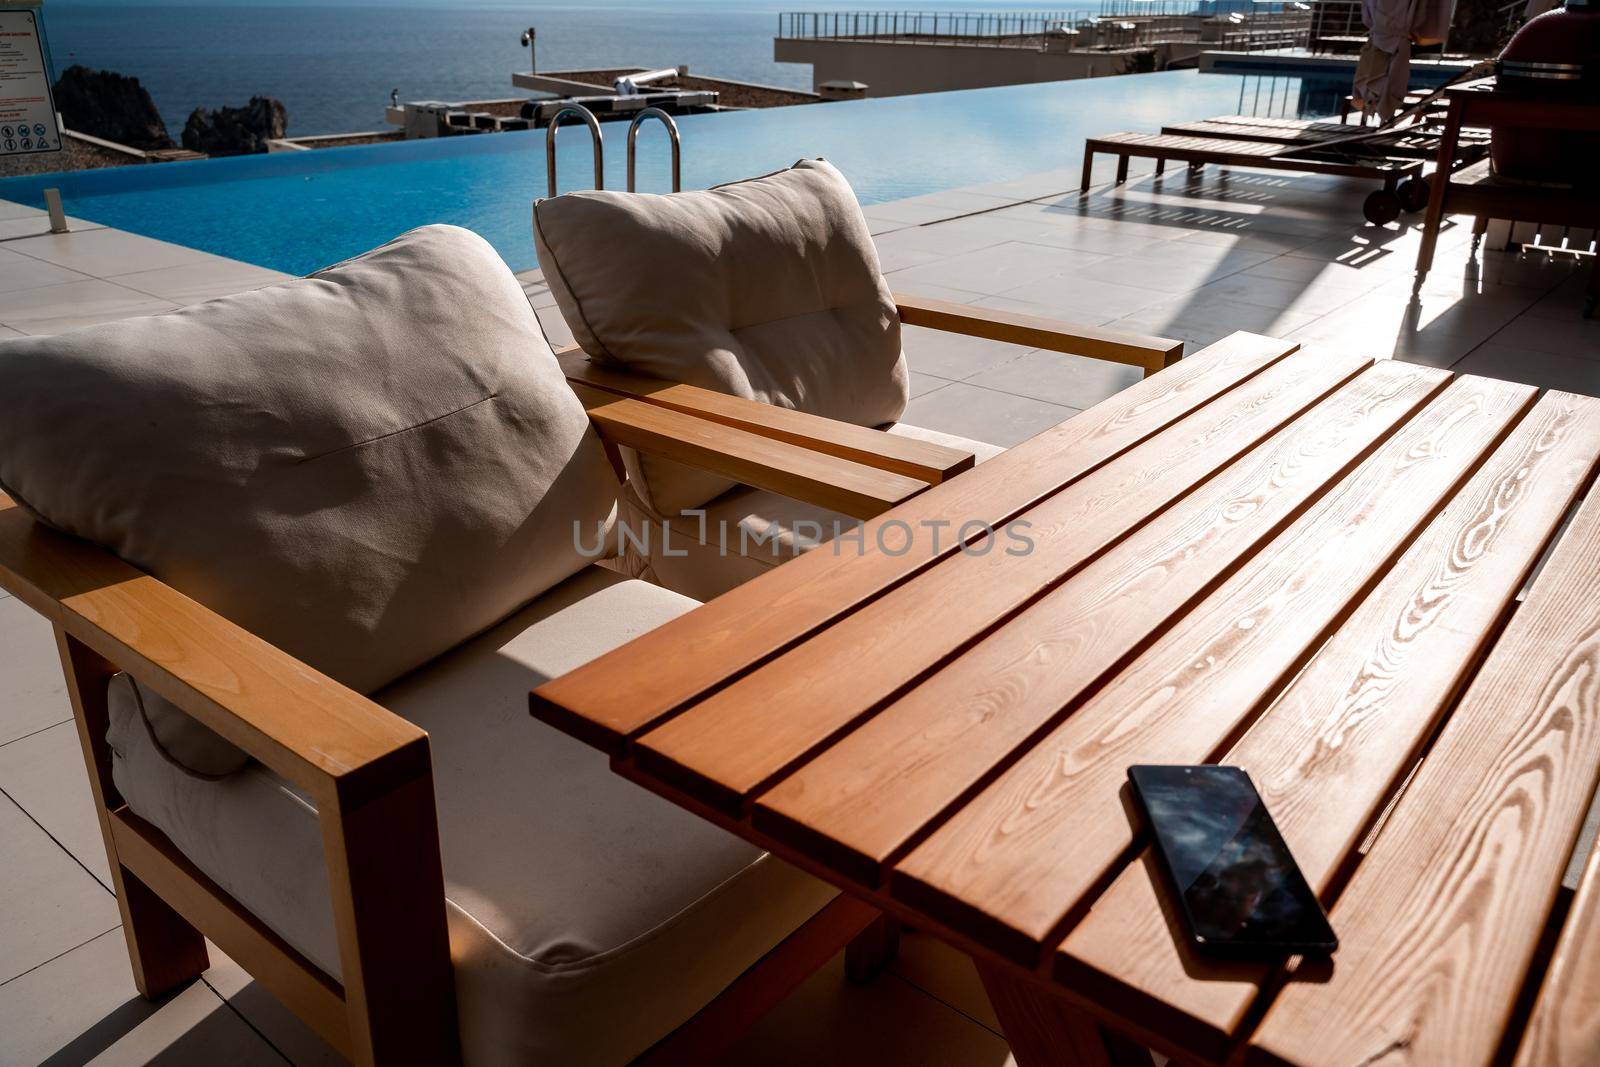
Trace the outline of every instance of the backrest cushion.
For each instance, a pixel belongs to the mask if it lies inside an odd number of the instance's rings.
[[[108,549],[345,685],[369,693],[483,630],[588,563],[575,544],[574,521],[585,524],[585,544],[615,513],[618,483],[586,414],[563,377],[519,283],[485,240],[462,228],[431,225],[306,278],[156,316],[0,345],[0,484],[43,522]]]
[[[715,188],[664,195],[590,191],[538,201],[534,209],[534,231],[541,267],[564,317],[585,353],[595,362],[866,426],[897,421],[908,401],[908,380],[896,307],[884,281],[866,221],[844,176],[823,160],[803,160],[784,171]],[[704,503],[734,483],[652,457],[627,457],[643,500],[665,515]]]

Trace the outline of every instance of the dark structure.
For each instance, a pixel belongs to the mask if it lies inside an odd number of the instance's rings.
[[[256,96],[241,108],[224,107],[216,109],[197,108],[188,118],[182,136],[183,148],[212,155],[230,155],[266,152],[268,140],[284,137],[287,131],[287,111],[282,102],[272,98]]]
[[[55,101],[67,128],[96,137],[144,150],[172,149],[173,142],[148,92],[136,78],[102,70],[92,70],[81,65],[73,65],[62,73],[54,87]]]

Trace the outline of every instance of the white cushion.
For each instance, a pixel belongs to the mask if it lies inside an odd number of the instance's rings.
[[[575,338],[591,359],[648,375],[867,426],[891,423],[903,413],[909,393],[898,312],[883,278],[866,221],[846,179],[822,160],[802,160],[785,171],[709,189],[665,195],[586,191],[540,201],[534,207],[534,233],[543,274]],[[706,502],[733,485],[729,480],[629,451],[624,454],[641,495],[656,510],[666,515]]]
[[[528,711],[528,689],[690,609],[695,602],[655,586],[590,566],[474,641],[380,693],[375,699],[430,732],[464,1053],[468,1064],[609,1064],[626,1062],[679,1025],[834,896],[834,890],[613,774],[604,755],[532,719]],[[132,810],[165,831],[191,860],[295,947],[336,977],[340,970],[315,808],[304,796],[259,764],[217,782],[196,778],[165,762],[126,699],[113,701],[111,731],[115,782]]]
[[[428,226],[309,277],[155,316],[60,335],[0,342],[0,479],[18,501],[53,527],[101,545],[320,671],[368,693],[478,633],[589,562],[575,548],[572,524],[604,522],[614,513],[618,485],[584,411],[566,383],[518,282],[486,240],[458,227]],[[170,753],[211,774],[238,768],[244,756],[152,696],[152,717]]]
[[[692,512],[663,517],[635,493],[632,479],[624,488],[622,522],[635,531],[649,529],[648,551],[642,551],[639,538],[621,540],[633,573],[643,573],[667,588],[702,601],[709,600],[806,551],[833,540],[839,532],[853,529],[860,521],[850,516],[761,489],[738,486]],[[900,422],[886,431],[969,452],[981,463],[1005,451],[1001,447]],[[661,540],[663,525],[667,530],[666,541]]]

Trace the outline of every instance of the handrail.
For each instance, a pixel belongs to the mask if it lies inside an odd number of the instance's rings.
[[[651,106],[641,110],[631,123],[628,131],[626,147],[626,188],[628,192],[636,192],[636,142],[639,131],[644,121],[652,117],[659,119],[668,130],[671,150],[671,192],[681,192],[681,143],[679,131],[673,118],[664,110]]]
[[[594,188],[603,190],[603,137],[598,120],[588,109],[570,104],[561,108],[550,118],[547,128],[546,148],[547,152],[547,177],[548,195],[554,198],[557,194],[556,140],[558,127],[563,117],[569,113],[577,114],[589,128],[592,136],[594,161]]]

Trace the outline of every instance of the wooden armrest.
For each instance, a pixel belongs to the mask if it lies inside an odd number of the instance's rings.
[[[1014,312],[964,305],[942,300],[895,294],[902,322],[906,324],[1142,367],[1148,376],[1177,361],[1182,356],[1183,341],[1097,327],[1078,325]]]
[[[574,383],[574,387],[604,441],[680,462],[751,485],[860,518],[872,518],[928,487],[928,482],[841,458],[694,415]]]
[[[975,458],[970,452],[750,400],[690,385],[609,369],[590,363],[578,346],[559,350],[556,355],[569,382],[698,417],[755,434],[934,485],[973,466]]]
[[[346,808],[431,771],[425,732],[306,665],[99,547],[64,535],[40,524],[4,494],[0,494],[0,585],[57,626],[310,794],[326,810]]]

